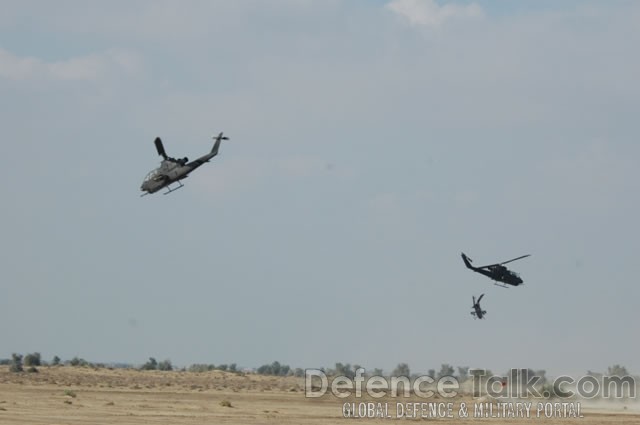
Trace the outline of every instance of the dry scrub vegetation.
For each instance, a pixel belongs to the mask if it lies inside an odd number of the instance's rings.
[[[304,397],[304,380],[298,377],[267,376],[219,371],[193,372],[58,366],[41,366],[38,373],[11,373],[8,366],[0,366],[0,423],[4,425],[23,424],[141,424],[159,423],[182,424],[262,424],[266,423],[319,424],[331,424],[342,421],[342,400],[331,397],[308,399]],[[585,413],[584,419],[562,419],[562,423],[578,423],[584,425],[611,423],[640,423],[640,416],[628,412],[612,413]],[[559,420],[531,419],[478,419],[482,422],[500,424],[523,422],[557,423]],[[367,423],[384,423],[390,420],[361,419]],[[471,422],[475,420],[446,419],[450,423]],[[398,400],[383,400],[393,404]]]

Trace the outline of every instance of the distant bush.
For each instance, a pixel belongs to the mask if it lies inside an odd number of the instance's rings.
[[[226,400],[222,400],[220,403],[221,406],[226,407],[233,407],[230,401]]]
[[[159,362],[153,357],[150,357],[146,363],[139,368],[142,370],[152,370],[169,371],[173,371],[173,365],[169,359]]]
[[[60,365],[61,361],[60,357],[58,357],[57,355],[53,357],[51,364],[55,366]]]
[[[442,364],[439,372],[437,378],[441,378],[447,376],[453,376],[455,372],[454,367],[448,364]]]
[[[167,359],[158,363],[157,368],[158,370],[163,371],[172,371],[173,369],[173,367],[171,361]]]
[[[34,366],[30,366],[27,370],[28,373],[37,373],[40,371]]]
[[[335,364],[335,369],[334,369],[330,371],[330,375],[341,376],[345,376],[349,378],[353,378],[355,375],[356,366],[352,367],[349,363],[343,364],[339,362]]]
[[[407,363],[399,363],[396,368],[393,370],[392,375],[396,377],[403,376],[409,377],[410,375],[410,369]]]
[[[256,371],[259,374],[263,375],[286,376],[288,375],[291,369],[289,365],[282,365],[277,361],[275,361],[271,364],[266,364],[259,367]]]
[[[35,353],[31,353],[24,356],[24,360],[23,362],[24,366],[41,366],[41,357],[40,353],[36,352]]]
[[[75,357],[69,361],[69,364],[72,366],[88,366],[89,364],[85,359],[79,358],[77,356]]]
[[[380,368],[374,368],[372,374],[372,376],[383,376],[384,371]]]
[[[148,361],[141,367],[141,370],[157,370],[158,368],[158,364],[155,358],[151,357],[150,357]]]
[[[629,375],[629,373],[626,367],[617,364],[612,366],[608,367],[607,374],[609,376],[620,376],[620,377]]]
[[[11,359],[0,359],[0,365],[10,365],[11,363]]]
[[[188,371],[191,372],[203,372],[210,371],[215,369],[215,366],[212,364],[193,364],[189,366]]]
[[[221,364],[223,365],[219,365],[216,369],[223,371],[226,371],[228,368],[229,367],[225,364]]]
[[[21,354],[13,353],[12,356],[10,368],[10,371],[16,373],[22,372],[24,371],[23,366],[23,357]]]
[[[469,377],[469,367],[466,366],[464,367],[457,366],[458,372],[458,378],[460,382],[465,382]]]

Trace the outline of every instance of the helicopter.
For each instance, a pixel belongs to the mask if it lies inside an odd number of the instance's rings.
[[[147,174],[140,188],[144,193],[140,196],[143,196],[154,193],[166,187],[168,189],[164,194],[170,193],[184,186],[180,180],[184,179],[193,171],[217,155],[221,141],[230,139],[221,132],[216,136],[211,136],[215,142],[210,152],[189,163],[187,157],[177,159],[167,156],[161,139],[158,136],[154,141],[158,154],[163,157],[161,165]],[[172,183],[177,183],[178,187],[170,188]]]
[[[484,294],[481,294],[477,301],[476,302],[475,296],[472,296],[473,303],[472,308],[475,310],[470,313],[470,314],[474,316],[474,319],[483,319],[484,315],[487,313],[486,311],[481,309],[480,304],[480,300],[483,298]]]
[[[505,264],[530,256],[530,254],[525,255],[500,263],[477,267],[471,265],[472,260],[462,252],[461,254],[462,258],[467,268],[484,275],[494,280],[496,285],[507,288],[507,285],[518,286],[524,283],[518,274],[507,269],[504,265]],[[501,285],[497,282],[504,283]]]

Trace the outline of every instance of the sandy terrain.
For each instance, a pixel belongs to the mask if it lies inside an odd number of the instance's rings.
[[[308,399],[304,396],[302,379],[291,377],[283,378],[236,374],[217,371],[200,373],[97,369],[65,366],[61,367],[41,367],[39,373],[10,373],[7,367],[0,367],[0,425],[21,424],[157,424],[328,424],[347,421],[343,416],[343,402],[373,401],[326,397],[322,399]],[[454,401],[456,417],[452,419],[436,419],[450,423],[541,423],[548,424],[565,423],[569,424],[640,423],[640,414],[625,410],[622,403],[606,409],[584,409],[582,418],[575,419],[517,418],[459,418],[456,413],[460,402],[474,403],[469,397],[457,397]],[[387,423],[391,421],[421,421],[434,419],[396,419],[395,405],[398,399],[377,399],[376,403],[387,403],[391,407],[388,413],[393,419],[355,419],[365,423]],[[445,400],[435,399],[430,402],[441,402]],[[426,400],[403,400],[402,402]]]

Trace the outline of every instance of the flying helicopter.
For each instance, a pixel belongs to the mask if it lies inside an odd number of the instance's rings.
[[[503,265],[529,256],[530,254],[525,255],[500,263],[483,266],[479,267],[475,267],[471,264],[472,260],[462,252],[461,254],[462,258],[467,268],[484,275],[494,280],[496,285],[507,288],[507,285],[518,286],[524,283],[518,274],[508,269]],[[497,284],[502,281],[503,285]]]
[[[221,132],[216,136],[211,136],[215,142],[210,152],[189,163],[187,157],[177,159],[167,156],[161,139],[158,136],[154,141],[158,154],[163,157],[161,165],[147,174],[140,188],[144,193],[140,196],[143,196],[154,193],[165,187],[168,189],[165,195],[179,189],[184,186],[180,180],[187,178],[190,173],[217,155],[221,141],[230,139]],[[170,188],[172,183],[177,183],[178,187]]]
[[[475,296],[472,296],[473,303],[472,308],[475,310],[470,313],[470,314],[474,316],[474,319],[483,319],[484,315],[487,313],[486,311],[481,309],[480,304],[480,300],[483,298],[484,294],[481,294],[477,301],[476,302]]]

